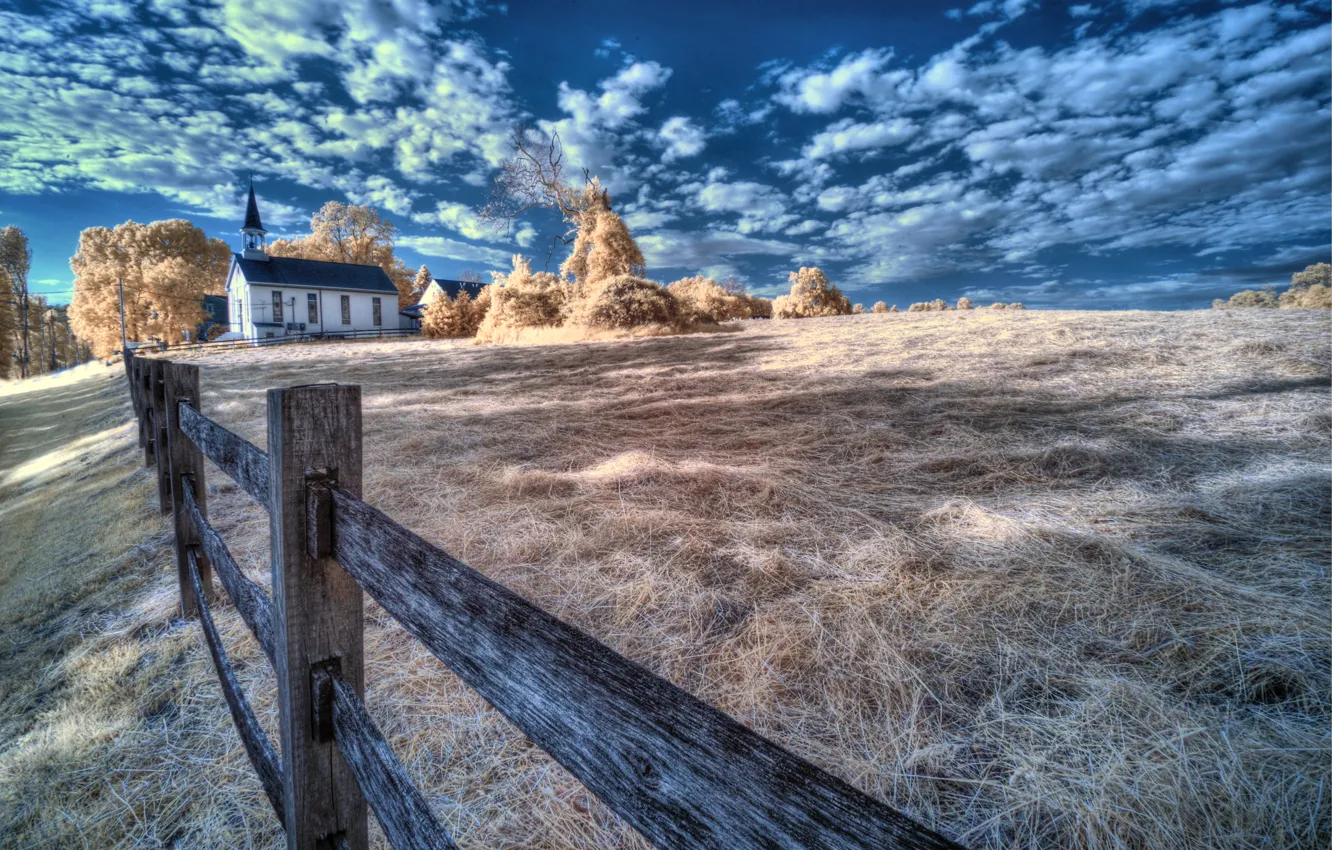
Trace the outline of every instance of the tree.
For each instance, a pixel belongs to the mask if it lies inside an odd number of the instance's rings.
[[[268,245],[268,253],[273,256],[292,257],[333,262],[380,266],[391,279],[398,291],[400,309],[415,303],[413,288],[414,275],[394,253],[396,228],[373,207],[329,201],[311,217],[311,234],[293,239],[278,239]]]
[[[958,300],[956,307],[957,310],[971,310],[975,308],[970,298],[963,297]]]
[[[836,286],[831,284],[824,273],[816,267],[801,268],[798,272],[789,273],[789,280],[792,285],[790,294],[778,297],[773,303],[773,316],[778,319],[846,315],[852,313],[852,305]]]
[[[852,306],[852,314],[857,315],[862,315],[866,313],[866,309],[862,303],[857,303]]]
[[[8,278],[17,308],[19,341],[18,350],[19,376],[24,379],[30,375],[30,297],[28,283],[28,275],[31,265],[32,255],[26,235],[20,228],[10,225],[0,230],[0,268]]]
[[[589,287],[609,278],[622,276],[641,277],[645,272],[645,261],[639,248],[619,216],[607,209],[602,209],[583,217],[571,254],[561,266],[561,273],[583,288]]]
[[[1295,273],[1291,277],[1290,291],[1300,290],[1319,285],[1332,288],[1332,265],[1320,262],[1306,267],[1303,271]]]
[[[412,284],[412,291],[415,302],[419,302],[429,286],[433,281],[433,277],[425,264],[420,266]]]
[[[870,311],[875,314],[885,314],[889,312],[888,305],[882,301],[876,301]]]
[[[458,280],[462,282],[473,283],[481,283],[483,279],[480,273],[472,269],[465,269],[458,273]]]
[[[73,297],[68,312],[71,326],[76,334],[90,343],[98,357],[105,357],[120,349],[119,282],[123,281],[126,335],[129,340],[181,341],[184,331],[193,329],[203,320],[203,294],[222,294],[231,255],[229,247],[220,239],[210,238],[187,220],[175,219],[142,224],[130,220],[111,230],[103,227],[88,228],[81,232],[78,249],[69,262],[75,276]]]
[[[1292,275],[1290,289],[1279,297],[1277,305],[1281,308],[1325,308],[1332,307],[1332,265],[1325,263],[1318,263],[1307,267],[1302,271]]]
[[[460,291],[456,299],[449,299],[446,295],[433,300],[423,311],[422,331],[425,336],[446,338],[475,336],[487,312],[488,300],[473,300],[465,290]]]
[[[547,135],[536,129],[520,124],[514,127],[509,144],[511,155],[501,166],[487,203],[477,210],[477,217],[497,228],[507,229],[517,217],[530,210],[541,208],[557,211],[566,225],[566,233],[552,237],[547,266],[558,245],[568,245],[590,223],[584,221],[585,217],[611,208],[610,196],[597,179],[583,168],[584,187],[580,190],[565,180],[563,150],[558,131]]]
[[[16,342],[19,331],[18,315],[12,283],[7,272],[0,268],[0,380],[7,379],[17,374]]]

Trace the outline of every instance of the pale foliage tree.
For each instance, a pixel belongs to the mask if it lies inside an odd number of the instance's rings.
[[[790,294],[778,297],[773,303],[773,317],[779,319],[845,315],[852,313],[852,305],[836,286],[830,283],[824,273],[816,267],[802,267],[799,271],[790,273],[789,280],[792,285]]]
[[[434,279],[427,266],[423,264],[418,270],[412,284],[412,292],[414,300],[419,302]]]
[[[974,305],[970,298],[962,297],[957,301],[956,308],[958,310],[970,310],[974,309]]]
[[[443,338],[463,338],[475,336],[486,314],[489,303],[489,298],[474,300],[465,290],[460,292],[456,298],[450,299],[445,295],[433,300],[423,311],[422,331],[425,336]]]
[[[576,241],[576,235],[591,223],[586,220],[601,210],[610,210],[610,196],[597,179],[583,168],[583,187],[578,189],[566,179],[563,147],[558,132],[547,135],[539,130],[521,124],[514,127],[509,141],[510,155],[501,165],[488,202],[477,210],[478,218],[496,227],[507,229],[517,217],[532,209],[547,209],[559,212],[567,231],[552,238],[547,264],[559,245]]]
[[[571,253],[561,266],[560,273],[579,287],[589,287],[612,277],[625,276],[641,277],[645,272],[645,261],[640,250],[621,218],[608,209],[594,209],[581,216]]]
[[[852,314],[857,315],[862,315],[866,313],[866,309],[862,303],[855,303],[852,308]]]
[[[31,334],[32,322],[28,275],[31,266],[32,254],[26,235],[20,228],[10,225],[0,230],[0,270],[8,279],[15,303],[18,339],[15,346],[18,357],[18,367],[19,377],[28,377],[31,373]]]
[[[1332,289],[1332,265],[1321,262],[1306,267],[1303,271],[1292,274],[1290,287],[1291,291],[1309,288],[1319,285]]]
[[[69,262],[75,276],[73,297],[69,309],[69,322],[76,335],[90,343],[98,357],[107,357],[120,348],[120,325],[118,280],[124,280],[126,337],[135,341],[160,340],[168,342],[182,341],[184,331],[195,329],[204,317],[203,294],[223,295],[231,251],[223,240],[212,238],[186,220],[174,219],[143,224],[128,221],[112,230],[102,227],[88,228],[81,232],[78,249]]]
[[[1307,267],[1303,271],[1292,274],[1290,289],[1281,295],[1278,301],[1280,308],[1332,308],[1332,266],[1327,263],[1318,263]]]
[[[16,356],[19,325],[16,298],[9,274],[0,268],[0,379],[18,378],[18,361]]]
[[[876,301],[870,311],[875,314],[885,314],[889,312],[888,305],[883,301]]]
[[[394,255],[396,228],[373,207],[330,201],[311,217],[311,234],[293,239],[279,239],[269,243],[267,250],[270,256],[299,258],[332,262],[380,266],[398,289],[400,309],[415,303],[412,271]]]

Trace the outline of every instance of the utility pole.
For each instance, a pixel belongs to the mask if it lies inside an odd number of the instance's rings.
[[[123,278],[118,278],[119,298],[120,324],[122,343],[122,352],[127,348],[125,325]]]

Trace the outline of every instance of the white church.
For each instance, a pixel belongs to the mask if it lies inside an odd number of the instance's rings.
[[[411,320],[399,314],[397,288],[380,266],[329,262],[270,256],[266,253],[266,233],[261,220],[252,183],[242,232],[244,249],[233,257],[226,284],[230,338],[262,341],[313,334],[333,337],[354,332],[393,330],[411,326]]]

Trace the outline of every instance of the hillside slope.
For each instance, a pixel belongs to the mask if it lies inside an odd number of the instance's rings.
[[[422,340],[291,347],[202,356],[205,412],[263,446],[265,388],[335,380],[364,386],[365,498],[436,544],[767,735],[970,846],[1318,847],[1330,837],[1329,650],[1329,321],[1323,312],[1073,313],[976,312],[747,323],[730,333],[576,345],[480,347]],[[237,744],[195,627],[175,622],[164,531],[114,372],[41,395],[0,399],[0,420],[31,447],[0,454],[0,510],[31,530],[73,524],[68,535],[5,534],[0,554],[19,574],[0,574],[0,670],[27,670],[28,683],[5,689],[0,740],[0,828],[17,824],[25,846],[66,846],[81,838],[105,846],[276,846],[279,836]],[[371,604],[367,626],[369,705],[461,846],[634,847],[645,845]],[[266,586],[267,517],[216,470],[209,470],[210,514],[244,567]],[[222,625],[264,723],[276,718],[266,663],[231,611]],[[98,479],[37,475],[55,446],[81,457],[105,454]]]

